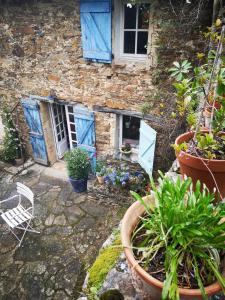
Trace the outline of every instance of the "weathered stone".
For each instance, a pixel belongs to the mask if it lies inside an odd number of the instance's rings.
[[[45,225],[47,226],[51,226],[53,223],[55,217],[53,216],[55,215],[50,214],[46,220],[45,221]]]
[[[60,215],[60,216],[55,217],[53,224],[56,225],[62,225],[62,226],[66,225],[66,219],[64,215]]]

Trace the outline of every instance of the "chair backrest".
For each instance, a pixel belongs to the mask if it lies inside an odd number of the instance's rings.
[[[34,195],[32,191],[29,189],[31,188],[29,188],[23,184],[19,182],[17,182],[17,193],[24,196],[25,197],[31,202],[33,208],[34,199]]]

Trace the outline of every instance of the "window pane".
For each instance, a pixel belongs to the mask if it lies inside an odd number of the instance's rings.
[[[59,121],[62,122],[62,114],[59,114]]]
[[[64,132],[62,132],[62,139],[64,139],[65,135],[64,136]]]
[[[71,132],[71,137],[73,141],[76,141],[76,134],[72,133]]]
[[[134,143],[131,141],[128,140],[139,140],[139,135],[140,135],[139,131],[140,125],[140,119],[135,117],[127,116],[123,116],[123,125],[122,138],[126,140],[125,142]]]
[[[124,53],[129,53],[134,54],[135,52],[135,32],[127,31],[125,31],[124,34]]]
[[[57,137],[59,142],[61,141],[61,137],[59,133]]]
[[[74,123],[74,116],[70,114],[69,113],[69,118],[70,122]]]
[[[138,29],[148,29],[149,27],[149,11],[150,5],[148,4],[143,4],[139,6],[138,17]]]
[[[64,130],[63,123],[60,124],[61,131],[63,131]]]
[[[147,50],[148,36],[148,32],[138,32],[137,49],[137,54],[147,54]]]
[[[73,147],[77,147],[77,143],[75,142],[73,142],[72,145]]]
[[[59,125],[57,126],[56,127],[57,133],[61,132],[60,131]]]
[[[71,131],[75,132],[75,125],[74,124],[70,124],[70,127]]]
[[[55,120],[56,126],[59,122],[59,120],[57,116],[56,115]]]
[[[136,5],[128,4],[128,7],[126,3],[124,6],[124,29],[135,29],[136,27]]]
[[[73,113],[73,106],[68,106],[68,112]]]

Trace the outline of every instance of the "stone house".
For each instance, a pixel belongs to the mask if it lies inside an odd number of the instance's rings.
[[[48,165],[62,158],[66,151],[76,146],[86,147],[91,155],[112,155],[120,158],[120,147],[126,143],[132,144],[131,160],[140,162],[149,173],[152,169],[155,143],[155,168],[164,168],[167,164],[167,159],[172,157],[170,144],[180,128],[180,120],[175,120],[170,117],[175,105],[173,94],[167,71],[173,61],[177,59],[191,58],[203,44],[199,35],[200,28],[210,24],[212,5],[211,1],[205,1],[195,21],[190,22],[190,14],[194,12],[192,4],[182,4],[183,12],[190,13],[180,21],[178,14],[174,14],[168,1],[160,0],[133,4],[117,0],[69,0],[65,1],[61,0],[0,0],[0,92],[1,102],[15,108],[20,119],[19,126],[21,137],[25,142],[27,153],[34,156],[35,161]],[[180,1],[175,1],[175,5],[180,5]]]

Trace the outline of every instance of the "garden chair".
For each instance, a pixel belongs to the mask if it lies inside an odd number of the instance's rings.
[[[32,191],[26,186],[21,183],[17,182],[17,195],[11,197],[2,201],[0,201],[0,204],[6,202],[13,200],[17,198],[18,198],[18,204],[15,208],[7,209],[5,213],[4,211],[1,215],[2,218],[9,227],[10,230],[16,238],[17,238],[19,242],[19,246],[20,246],[27,231],[36,233],[40,233],[39,232],[33,229],[30,225],[31,220],[34,218],[34,195]],[[21,238],[20,239],[16,233],[17,228],[24,231]],[[25,201],[23,198],[27,200],[29,200],[27,205],[28,207],[22,205],[23,201],[25,205]]]

